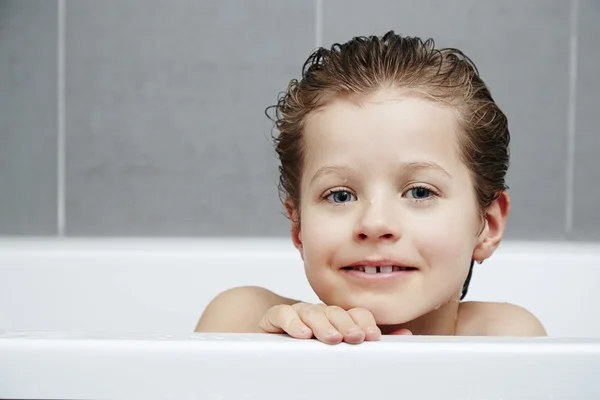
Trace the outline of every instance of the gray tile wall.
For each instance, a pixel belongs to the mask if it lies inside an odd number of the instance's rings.
[[[279,215],[280,203],[276,192],[277,174],[276,161],[270,140],[270,126],[264,115],[264,108],[274,102],[290,76],[297,73],[305,57],[314,46],[314,3],[306,1],[255,1],[237,0],[217,1],[112,0],[68,2],[66,13],[66,130],[67,146],[66,191],[66,235],[94,235],[257,236],[286,234],[286,220]]]
[[[600,24],[600,0],[462,1],[457,2],[393,0],[275,0],[169,1],[154,0],[66,1],[62,11],[64,55],[65,176],[63,190],[58,191],[57,160],[57,49],[59,34],[58,1],[0,0],[0,188],[0,234],[60,235],[57,210],[64,209],[65,236],[287,236],[288,226],[278,199],[276,161],[270,140],[270,125],[263,112],[292,77],[298,77],[302,63],[317,44],[328,46],[356,35],[381,34],[390,29],[402,34],[436,38],[438,45],[459,47],[472,57],[501,107],[507,112],[512,135],[512,164],[508,179],[513,204],[506,239],[561,240],[600,240],[600,208],[596,204],[600,193],[594,160],[600,149],[593,117],[600,108]]]
[[[401,34],[426,38],[433,37],[439,46],[460,48],[475,62],[483,78],[490,87],[495,100],[508,116],[511,135],[511,167],[507,178],[510,189],[512,208],[507,229],[507,238],[563,239],[565,234],[565,207],[566,155],[565,148],[568,104],[569,2],[559,0],[501,1],[461,0],[459,9],[454,2],[440,0],[435,1],[343,0],[325,0],[323,10],[323,43],[343,41],[359,32],[363,35],[382,34],[391,29]],[[338,12],[345,8],[347,12]]]
[[[19,235],[52,235],[56,233],[57,221],[57,79],[57,5],[55,1],[12,1],[0,0],[0,234]]]
[[[598,121],[600,114],[600,0],[581,0],[579,4],[576,59],[577,69],[577,89],[575,98],[574,139],[574,183],[571,191],[573,198],[573,214],[572,237],[582,240],[600,240],[600,125]]]

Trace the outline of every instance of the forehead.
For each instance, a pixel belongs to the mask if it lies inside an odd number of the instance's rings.
[[[351,163],[362,168],[380,166],[387,166],[391,163],[404,163],[418,161],[432,161],[448,169],[460,168],[458,145],[459,127],[457,121],[457,112],[453,109],[432,100],[419,96],[402,94],[397,91],[381,91],[367,97],[359,98],[335,98],[308,117],[304,131],[304,139],[306,148],[305,161],[305,172],[319,168],[322,164]]]

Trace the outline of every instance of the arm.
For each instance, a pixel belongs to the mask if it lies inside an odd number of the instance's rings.
[[[284,304],[291,305],[299,302],[298,301],[282,297],[264,288],[247,286],[230,289],[221,293],[212,300],[204,311],[195,328],[195,332],[245,333],[260,333],[264,332],[259,326],[259,322],[268,310],[274,306]]]

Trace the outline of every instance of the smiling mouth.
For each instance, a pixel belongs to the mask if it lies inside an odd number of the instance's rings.
[[[405,271],[413,271],[417,268],[390,265],[388,266],[357,266],[345,267],[342,269],[349,271],[359,271],[368,274],[389,273]]]

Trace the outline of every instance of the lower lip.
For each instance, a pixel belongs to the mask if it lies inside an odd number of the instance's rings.
[[[408,270],[394,271],[390,273],[366,273],[359,270],[351,269],[342,269],[341,272],[356,280],[359,280],[365,282],[378,282],[376,283],[390,282],[405,279],[413,274],[418,271],[416,269]]]

